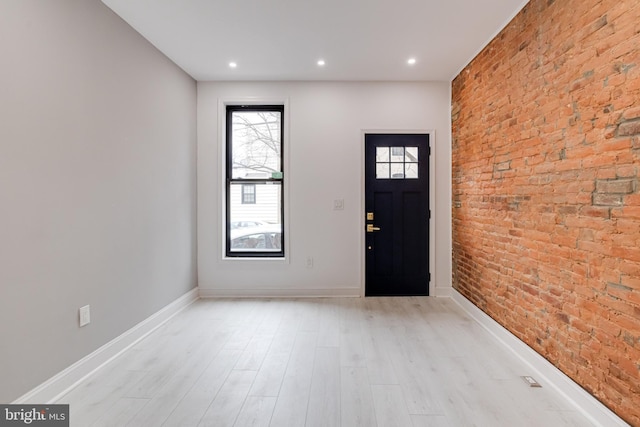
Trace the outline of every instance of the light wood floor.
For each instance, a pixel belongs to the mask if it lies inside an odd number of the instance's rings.
[[[60,399],[58,403],[70,403],[71,426],[268,426],[285,427],[308,426],[438,426],[547,426],[591,426],[589,422],[550,387],[529,388],[519,376],[533,374],[463,312],[452,300],[423,297],[405,298],[341,298],[323,299],[199,300],[162,327]]]

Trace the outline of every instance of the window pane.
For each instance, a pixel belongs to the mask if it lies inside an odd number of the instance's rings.
[[[396,179],[400,179],[404,178],[404,164],[402,163],[392,163],[391,166],[391,178]]]
[[[404,160],[404,147],[391,147],[391,162],[403,162]]]
[[[245,204],[255,204],[256,202],[255,191],[255,184],[242,184],[242,203]]]
[[[418,163],[406,163],[405,166],[405,178],[410,179],[414,179],[418,178]]]
[[[389,147],[376,147],[376,162],[389,162]]]
[[[280,205],[281,201],[281,183],[273,183],[255,184],[255,204],[242,204],[242,184],[233,182],[230,186],[230,210],[230,252],[249,252],[253,251],[268,252],[277,252],[281,251],[282,222]]]
[[[389,179],[390,177],[389,163],[377,163],[376,166],[376,178],[379,179]]]
[[[418,147],[405,147],[405,161],[408,162],[418,162]]]
[[[231,143],[232,167],[232,178],[271,178],[274,172],[281,172],[281,113],[277,111],[233,111],[232,116],[232,139]]]

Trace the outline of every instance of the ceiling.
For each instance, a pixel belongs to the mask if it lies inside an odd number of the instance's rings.
[[[516,14],[528,0],[101,0],[168,57],[198,81],[223,80],[328,80],[351,81],[450,81]],[[325,61],[324,67],[316,64],[321,58]],[[415,59],[415,65],[407,64],[410,57]],[[238,64],[234,69],[228,65],[232,62]]]

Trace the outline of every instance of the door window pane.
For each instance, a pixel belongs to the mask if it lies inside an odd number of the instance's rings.
[[[388,179],[390,176],[390,172],[389,163],[377,163],[376,166],[376,178],[379,179]]]
[[[418,147],[405,147],[405,162],[418,162]]]
[[[417,179],[418,177],[418,163],[406,163],[405,166],[405,178],[410,179]]]
[[[376,147],[376,162],[389,162],[389,147]]]
[[[404,164],[402,163],[391,163],[391,178],[394,179],[402,179],[405,177],[404,174]]]
[[[404,160],[404,147],[391,147],[391,162],[403,162]]]
[[[401,147],[395,146],[393,147],[376,147],[376,179],[418,179],[418,147]]]

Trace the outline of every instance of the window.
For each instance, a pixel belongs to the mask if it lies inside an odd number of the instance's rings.
[[[418,179],[418,147],[401,147],[395,146],[393,147],[376,147],[376,179]]]
[[[226,257],[284,257],[283,225],[284,221],[283,195],[283,125],[284,107],[279,105],[227,106],[226,115]]]
[[[255,204],[256,202],[255,184],[242,184],[242,204]]]

